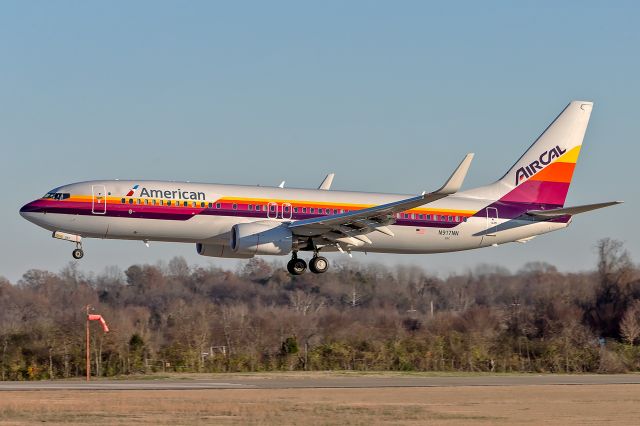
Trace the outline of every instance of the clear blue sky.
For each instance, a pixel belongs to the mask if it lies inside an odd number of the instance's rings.
[[[625,199],[625,205],[578,217],[568,230],[539,238],[527,244],[432,256],[355,256],[358,260],[416,264],[439,273],[470,268],[482,263],[495,263],[514,270],[529,261],[548,261],[565,270],[590,269],[595,263],[595,241],[607,236],[623,240],[634,256],[639,253],[637,160],[639,156],[640,11],[635,2],[497,2],[302,2],[80,2],[3,2],[0,18],[0,176],[4,185],[0,214],[2,230],[0,274],[14,280],[29,268],[61,269],[70,261],[71,244],[51,239],[50,234],[18,216],[19,207],[56,186],[80,180],[117,178],[182,180],[273,185],[286,178],[288,186],[315,187],[329,170],[337,173],[334,188],[386,192],[416,193],[437,187],[467,151],[477,154],[465,187],[485,184],[500,176],[571,99],[594,100],[594,111],[567,204]],[[157,261],[181,254],[191,262],[218,262],[197,256],[192,245],[154,244],[148,250],[142,243],[88,240],[81,269],[100,273],[105,266]]]

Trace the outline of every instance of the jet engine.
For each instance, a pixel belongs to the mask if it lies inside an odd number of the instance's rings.
[[[228,245],[214,244],[208,244],[196,243],[196,249],[198,254],[204,256],[224,258],[239,258],[246,259],[254,257],[250,254],[237,253],[232,250]]]
[[[292,252],[293,238],[292,232],[288,229],[287,225],[274,221],[259,221],[255,222],[237,224],[232,227],[230,242],[230,246],[235,253],[252,255],[284,255]]]

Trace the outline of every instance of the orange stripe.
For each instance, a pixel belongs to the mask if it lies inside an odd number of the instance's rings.
[[[540,171],[531,178],[531,180],[541,181],[558,182],[570,183],[572,178],[573,172],[575,167],[575,163],[555,162],[544,169]]]

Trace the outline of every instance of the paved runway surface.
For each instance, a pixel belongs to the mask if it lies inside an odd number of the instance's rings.
[[[576,385],[640,384],[640,375],[563,375],[465,376],[446,376],[442,377],[354,375],[336,376],[280,376],[276,374],[263,376],[224,376],[219,379],[213,378],[156,379],[136,380],[95,380],[89,383],[78,380],[69,380],[26,382],[0,382],[0,391],[57,390],[176,390],[201,389],[260,389],[323,388],[372,388],[429,387],[492,386]]]

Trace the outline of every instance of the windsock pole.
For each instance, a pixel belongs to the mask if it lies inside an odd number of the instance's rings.
[[[90,305],[86,305],[86,382],[90,381],[90,321],[99,321],[101,324],[104,332],[108,334],[109,330],[107,323],[101,315],[94,314],[90,314]]]
[[[89,317],[90,305],[87,305],[86,308],[86,381],[89,382],[90,380],[90,334]]]

